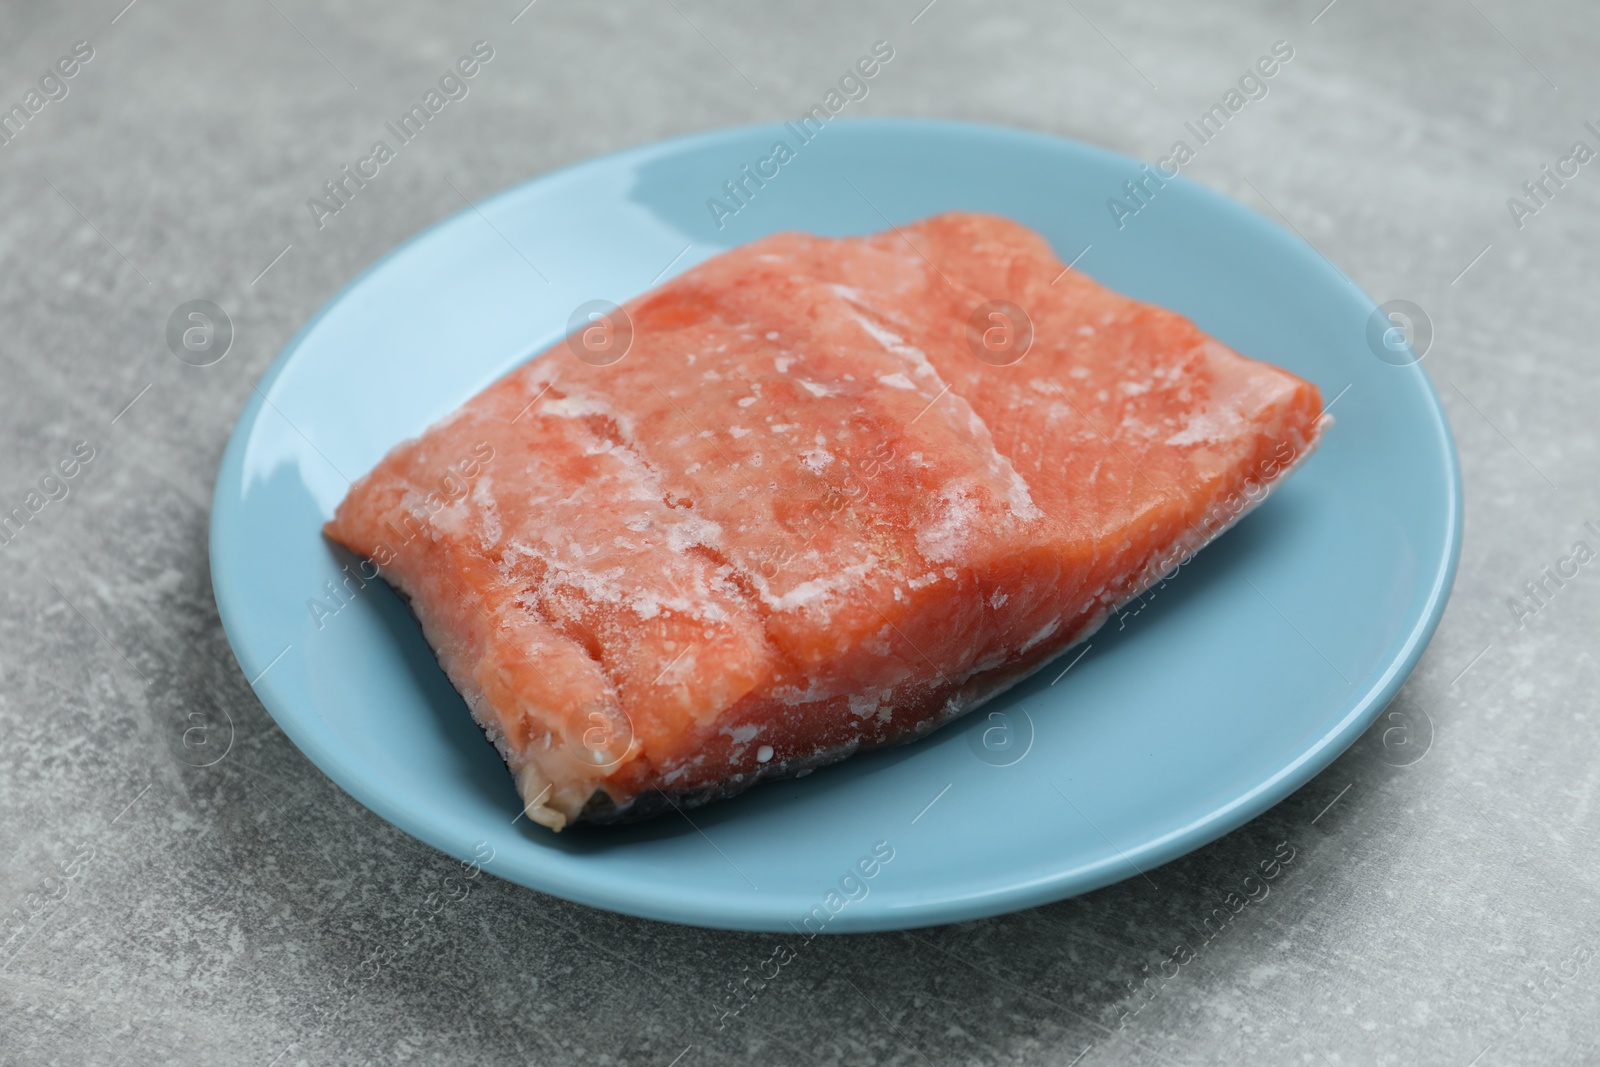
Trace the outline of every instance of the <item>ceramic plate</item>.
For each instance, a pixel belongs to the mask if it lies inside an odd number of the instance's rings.
[[[436,848],[514,882],[599,907],[682,923],[755,930],[878,931],[974,918],[1064,898],[1150,870],[1241,825],[1310,780],[1364,731],[1402,684],[1436,626],[1453,577],[1460,537],[1460,487],[1453,447],[1438,400],[1408,347],[1404,315],[1391,319],[1292,231],[1188,180],[1168,180],[1132,214],[1107,206],[1142,169],[1139,161],[1078,143],[1011,129],[930,121],[836,120],[806,143],[786,124],[716,132],[629,150],[520,184],[436,225],[369,268],[326,305],[279,355],[239,420],[219,472],[211,524],[211,568],[221,618],[244,673],[285,733],[333,780],[376,813]],[[326,591],[349,560],[319,534],[352,479],[503,373],[563,337],[575,308],[594,299],[620,303],[710,255],[780,229],[858,235],[954,208],[1001,213],[1044,233],[1061,257],[1116,290],[1178,310],[1242,353],[1279,364],[1319,384],[1337,420],[1319,451],[1268,502],[1081,647],[990,706],[920,742],[749,791],[739,798],[633,827],[548,833],[524,819],[509,775],[444,676],[401,599],[378,580],[341,602]],[[778,140],[791,146],[788,160],[740,205],[723,185],[771,156]]]

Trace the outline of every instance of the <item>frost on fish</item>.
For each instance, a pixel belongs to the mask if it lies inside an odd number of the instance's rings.
[[[326,532],[375,563],[409,599],[442,666],[512,770],[531,819],[548,827],[635,817],[732,794],[764,778],[801,774],[862,749],[909,739],[977,706],[1092,632],[1113,610],[1238,516],[1228,503],[1250,487],[1254,503],[1317,444],[1320,398],[1309,382],[1237,355],[1177,315],[1118,296],[1063,266],[1037,234],[995,217],[949,214],[872,237],[831,239],[780,233],[705,262],[628,304],[635,340],[626,358],[605,368],[578,362],[563,344],[505,376],[418,439],[399,446],[351,490]],[[1024,306],[1034,323],[1034,345],[1018,364],[998,368],[975,359],[964,333],[972,309],[993,298]]]

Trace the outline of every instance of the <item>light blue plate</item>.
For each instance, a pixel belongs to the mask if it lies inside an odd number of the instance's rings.
[[[336,296],[286,347],[244,411],[221,464],[213,509],[210,558],[220,616],[244,672],[285,733],[340,786],[384,818],[445,852],[521,884],[595,906],[672,921],[751,930],[879,930],[970,919],[1056,900],[1145,872],[1241,825],[1310,780],[1366,729],[1411,671],[1441,615],[1456,566],[1461,528],[1459,475],[1446,422],[1424,373],[1368,340],[1374,304],[1293,233],[1194,183],[1172,180],[1119,229],[1107,205],[1142,164],[1090,146],[1016,130],[942,122],[838,119],[806,145],[784,125],[722,131],[634,149],[536,179],[449,218],[376,263]],[[1081,649],[980,712],[914,745],[857,758],[799,780],[764,785],[736,799],[634,827],[550,834],[522,819],[510,777],[440,670],[401,599],[376,580],[319,623],[310,605],[350,561],[318,533],[353,478],[516,364],[563,337],[573,310],[592,298],[621,302],[717,252],[784,228],[833,235],[868,233],[953,208],[1002,213],[1041,232],[1080,269],[1118,290],[1180,311],[1240,352],[1279,364],[1318,383],[1338,420],[1318,453],[1268,502],[1099,635],[1061,681],[1051,684]],[[707,201],[758,160],[781,138],[795,153],[719,230]],[[850,877],[864,857],[872,879]]]

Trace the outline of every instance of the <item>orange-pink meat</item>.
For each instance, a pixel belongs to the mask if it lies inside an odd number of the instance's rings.
[[[575,820],[609,821],[696,803],[922,733],[971,709],[1058,655],[1258,501],[1315,447],[1325,421],[1317,388],[1288,372],[1238,355],[1177,314],[1115,294],[1061,263],[1039,235],[1000,217],[949,213],[888,233],[842,240],[782,233],[723,254],[625,305],[634,340],[620,362],[581,361],[565,343],[505,376],[419,438],[400,445],[353,487],[325,532],[378,565],[385,578],[408,597],[441,664],[511,768],[531,817],[556,830]]]

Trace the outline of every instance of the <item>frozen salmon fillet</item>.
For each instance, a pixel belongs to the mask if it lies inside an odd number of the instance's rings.
[[[1327,420],[1315,385],[1232,351],[1175,313],[1116,294],[1062,263],[1041,236],[1005,218],[952,212],[876,235],[836,239],[783,232],[717,256],[639,298],[503,377],[418,438],[399,445],[352,487],[324,532],[376,566],[409,601],[441,665],[511,769],[530,818],[550,828],[657,814],[739,792],[761,780],[795,775],[876,746],[913,739],[980,705],[1078,642],[1259,502],[1315,448]]]

